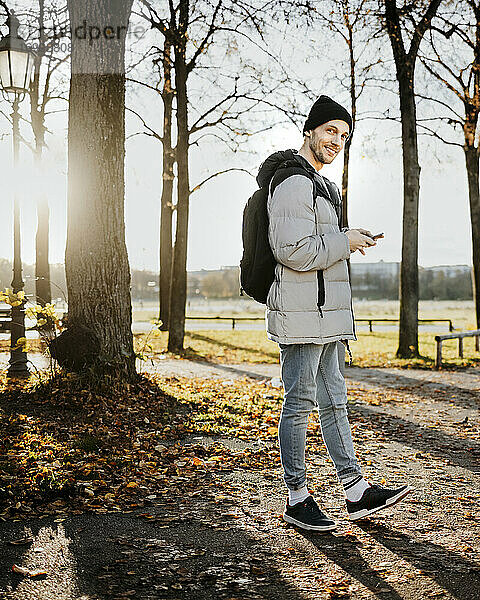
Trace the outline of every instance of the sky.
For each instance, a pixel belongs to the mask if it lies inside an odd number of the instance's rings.
[[[351,154],[349,198],[349,221],[351,227],[365,227],[375,233],[384,232],[385,238],[363,256],[357,252],[352,257],[352,262],[400,261],[401,255],[402,209],[402,159],[399,123],[363,120],[358,122]],[[46,137],[49,145],[41,175],[35,174],[30,150],[22,145],[19,172],[15,174],[12,168],[11,137],[7,120],[0,114],[0,150],[2,206],[0,225],[0,257],[12,258],[12,228],[13,188],[17,189],[21,203],[22,221],[22,258],[27,263],[33,263],[36,219],[35,199],[38,189],[44,189],[48,195],[50,208],[50,261],[55,264],[64,260],[66,228],[66,111],[50,117],[49,128],[54,134]],[[419,137],[421,173],[419,241],[419,264],[423,267],[448,264],[471,264],[471,242],[466,175],[462,150]],[[215,178],[191,196],[187,270],[213,269],[239,263],[242,251],[241,232],[243,207],[256,188],[254,178],[245,173],[232,172]],[[149,136],[138,135],[126,140],[126,188],[125,211],[127,246],[131,268],[158,271],[161,176],[161,144]],[[300,148],[303,139],[300,132],[294,125],[278,125],[273,130],[253,137],[244,152],[233,154],[213,142],[191,151],[191,187],[214,171],[238,166],[256,174],[260,164],[271,152],[288,148]],[[145,90],[127,93],[127,105],[142,112],[148,122],[158,125],[161,121],[161,107],[155,95]],[[323,168],[321,172],[340,185],[343,158],[340,154],[332,164]],[[133,115],[127,115],[127,136],[141,130],[139,122]],[[321,62],[316,65],[318,96],[323,92]],[[31,139],[28,123],[23,122],[22,131],[27,139]],[[0,96],[0,110],[10,113],[8,104]],[[270,112],[266,126],[274,124],[275,115]],[[26,117],[29,102],[27,98],[21,107]],[[61,102],[57,108],[66,109],[66,102]],[[300,104],[306,99],[296,98]]]

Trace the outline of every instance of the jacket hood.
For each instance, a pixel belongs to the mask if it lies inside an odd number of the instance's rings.
[[[283,151],[278,151],[270,155],[260,166],[256,180],[260,188],[264,187],[268,185],[279,165],[286,160],[292,160],[297,151],[292,149],[288,149]]]

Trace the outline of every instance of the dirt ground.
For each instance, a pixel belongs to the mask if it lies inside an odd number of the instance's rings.
[[[480,496],[480,426],[477,407],[480,394],[480,370],[447,372],[351,368],[346,371],[350,395],[350,417],[358,454],[369,481],[394,486],[407,482],[416,489],[401,504],[352,524],[347,519],[342,492],[320,438],[307,442],[308,484],[322,508],[337,521],[338,530],[329,534],[304,533],[283,523],[280,517],[286,497],[278,462],[258,473],[235,468],[215,475],[206,473],[202,486],[193,494],[183,495],[181,476],[166,494],[152,494],[142,507],[128,512],[70,515],[52,503],[51,514],[39,519],[0,522],[0,598],[7,600],[119,600],[126,597],[144,600],[246,600],[255,599],[330,600],[335,598],[401,600],[445,599],[476,600],[480,598],[480,516],[477,509]],[[278,377],[278,365],[215,365],[165,360],[156,365],[157,373],[230,379],[249,377],[268,379]],[[182,443],[207,445],[217,441],[241,451],[249,445],[241,440],[189,436]],[[46,572],[33,578],[12,572],[12,564]],[[277,441],[261,441],[274,458],[278,453]]]

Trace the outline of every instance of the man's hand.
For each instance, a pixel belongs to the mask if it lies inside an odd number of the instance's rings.
[[[373,236],[373,234],[368,230],[366,230],[362,228],[356,228],[351,230],[359,231],[359,232],[364,235],[372,238]]]
[[[376,241],[372,239],[372,235],[370,231],[362,229],[350,229],[345,232],[349,240],[350,248],[350,252],[352,253],[358,250],[364,255],[366,254],[363,248],[376,245]]]

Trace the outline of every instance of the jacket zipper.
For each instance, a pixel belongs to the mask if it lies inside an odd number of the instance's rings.
[[[319,311],[321,319],[323,316],[323,312],[321,307],[325,304],[325,292],[323,272],[322,270],[317,270],[317,307]],[[317,235],[319,234],[318,227],[316,208],[316,196],[317,198],[316,189],[316,181],[314,177],[313,182],[313,197],[313,207],[315,218],[315,230]]]
[[[317,306],[321,316],[323,319],[323,312],[321,307],[325,304],[325,295],[324,278],[322,270],[317,270],[317,289],[318,287],[317,296]]]

